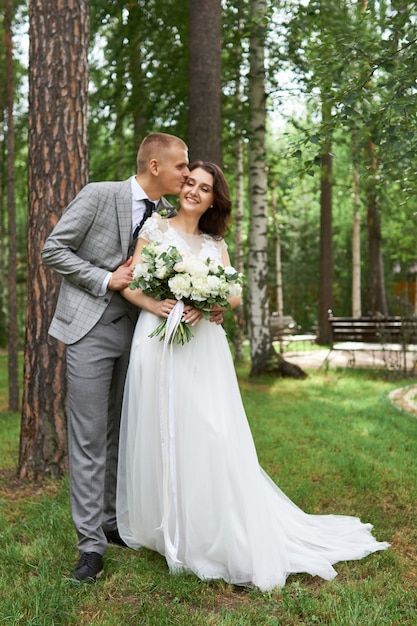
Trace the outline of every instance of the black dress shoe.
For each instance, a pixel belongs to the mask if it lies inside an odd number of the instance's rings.
[[[105,534],[107,541],[111,544],[113,544],[122,547],[128,547],[128,546],[121,537],[118,530],[117,529],[113,531],[106,531]]]
[[[103,559],[100,554],[93,552],[85,552],[82,553],[76,568],[71,574],[71,578],[83,582],[95,582],[98,577],[103,573]]]

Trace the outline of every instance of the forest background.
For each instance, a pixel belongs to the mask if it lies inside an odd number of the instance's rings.
[[[0,346],[8,347],[10,356],[25,347],[25,386],[22,422],[24,438],[33,441],[49,420],[49,428],[35,446],[21,448],[21,475],[33,476],[54,464],[61,471],[56,448],[61,446],[65,393],[57,401],[56,390],[65,388],[60,350],[42,352],[57,286],[38,266],[41,242],[71,198],[87,180],[121,180],[134,173],[137,144],[148,132],[163,131],[178,135],[189,143],[191,161],[200,157],[222,164],[233,194],[235,219],[228,241],[234,263],[248,276],[245,306],[237,319],[227,321],[238,354],[244,336],[250,336],[252,362],[258,364],[271,342],[267,321],[274,310],[293,317],[303,332],[315,331],[321,344],[329,343],[328,308],[337,315],[386,314],[414,315],[417,310],[416,181],[415,170],[417,105],[416,92],[417,32],[416,3],[399,0],[375,2],[360,1],[196,0],[174,4],[167,0],[66,2],[65,8],[57,1],[21,3],[2,0],[0,86],[0,230]],[[68,118],[67,137],[60,143],[50,133],[48,151],[42,143],[54,121]],[[28,67],[22,49],[30,22],[30,62]],[[48,182],[56,177],[50,200],[42,204]],[[32,460],[35,449],[41,450],[42,463]],[[43,375],[41,362],[47,362],[48,376]],[[88,93],[88,104],[82,99],[84,86]]]

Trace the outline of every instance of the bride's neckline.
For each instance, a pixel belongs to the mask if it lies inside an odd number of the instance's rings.
[[[184,231],[170,223],[171,221],[172,220],[167,220],[169,227],[173,229],[177,232],[183,235],[190,237],[200,237],[205,234],[204,233],[200,231],[196,233],[189,233],[185,231]]]

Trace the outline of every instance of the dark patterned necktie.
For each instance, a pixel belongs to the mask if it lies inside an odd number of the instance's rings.
[[[143,216],[141,221],[135,229],[133,233],[133,239],[135,242],[137,238],[140,231],[140,230],[147,219],[151,216],[155,209],[155,204],[151,201],[147,199],[144,199],[144,201],[146,208]]]

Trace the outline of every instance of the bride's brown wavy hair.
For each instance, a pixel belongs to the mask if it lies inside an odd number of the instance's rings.
[[[190,172],[198,168],[200,168],[213,176],[213,201],[212,205],[201,217],[199,221],[199,230],[216,238],[222,238],[228,233],[231,216],[231,204],[229,187],[221,168],[212,162],[196,161],[190,167]]]

